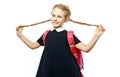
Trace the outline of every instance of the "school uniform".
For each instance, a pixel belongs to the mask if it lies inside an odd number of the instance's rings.
[[[58,28],[58,29],[51,30],[48,34],[46,38],[46,45],[43,52],[40,62],[36,76],[37,77],[82,77],[81,74],[79,67],[75,59],[70,50],[67,38],[67,31],[62,28]],[[43,45],[43,43],[42,36],[36,41],[41,45]],[[75,44],[82,42],[74,35]]]

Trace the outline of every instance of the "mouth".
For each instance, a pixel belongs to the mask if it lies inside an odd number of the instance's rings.
[[[55,25],[59,24],[59,22],[51,22]]]

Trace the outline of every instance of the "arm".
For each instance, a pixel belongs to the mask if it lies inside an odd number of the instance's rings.
[[[17,32],[16,33],[19,38],[30,48],[32,49],[36,49],[36,48],[40,47],[40,44],[36,42],[33,42],[31,41],[22,34],[22,29],[23,31],[24,26],[18,26],[16,29]]]
[[[85,44],[81,42],[76,45],[77,48],[83,50],[81,51],[89,52],[94,46],[100,37],[104,32],[105,30],[103,26],[101,25],[100,25],[96,27],[96,31],[93,37],[90,42],[86,45]]]

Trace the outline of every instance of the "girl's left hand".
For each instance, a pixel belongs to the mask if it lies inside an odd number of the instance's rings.
[[[104,33],[105,29],[103,26],[104,25],[97,25],[96,28],[96,34],[100,36],[101,35]]]

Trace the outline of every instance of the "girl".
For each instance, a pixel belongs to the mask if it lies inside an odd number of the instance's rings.
[[[79,22],[71,20],[70,17],[71,13],[69,7],[65,5],[61,4],[58,4],[54,6],[51,13],[51,19],[46,21],[51,21],[52,24],[54,29],[49,32],[46,38],[46,45],[44,49],[38,69],[36,76],[37,77],[82,77],[80,70],[75,59],[71,53],[70,50],[67,40],[67,31],[63,28],[63,24],[68,21],[70,21],[76,23],[90,26],[94,26],[96,27],[96,31],[93,37],[90,42],[86,45],[82,42],[74,35],[74,40],[76,45],[75,46],[79,49],[80,49],[85,52],[89,52],[94,46],[100,37],[104,32],[105,30],[103,26],[101,25],[95,25]],[[18,26],[16,29],[17,36],[30,48],[33,49],[39,48],[37,47],[43,46],[43,43],[42,36],[35,42],[33,42],[31,41],[22,34],[22,31],[25,26]],[[37,24],[32,24],[32,25],[36,25]],[[30,26],[32,26],[31,25],[27,25]]]

